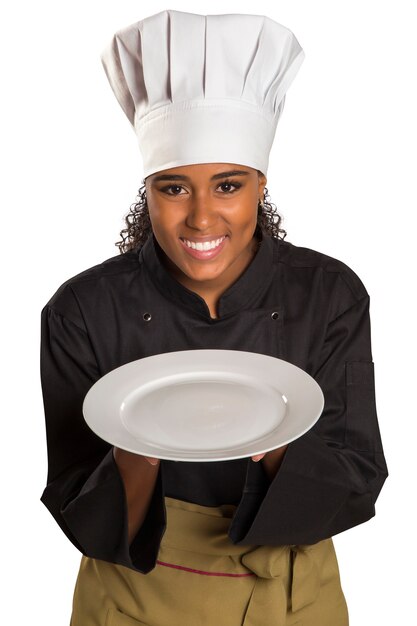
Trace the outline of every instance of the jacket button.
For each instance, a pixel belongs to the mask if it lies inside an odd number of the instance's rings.
[[[271,318],[275,320],[279,318],[279,313],[275,311],[275,313],[274,311],[271,315]]]
[[[143,316],[144,321],[150,321],[152,317],[150,313],[144,313]]]

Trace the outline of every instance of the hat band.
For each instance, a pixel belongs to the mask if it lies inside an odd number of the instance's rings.
[[[207,100],[200,101],[186,101],[157,108],[141,118],[135,117],[135,128],[143,161],[145,178],[157,171],[184,165],[207,163],[234,163],[260,170],[263,174],[267,174],[269,156],[277,120],[267,118],[258,107],[245,102],[231,99]]]

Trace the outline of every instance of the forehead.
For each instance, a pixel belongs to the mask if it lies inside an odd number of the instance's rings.
[[[256,171],[249,167],[237,164],[225,163],[211,163],[207,164],[196,164],[165,169],[151,175],[149,178],[152,182],[156,182],[166,180],[188,181],[193,180],[215,180],[229,176],[238,176],[247,177]]]

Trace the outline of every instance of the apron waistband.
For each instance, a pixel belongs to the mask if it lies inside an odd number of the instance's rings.
[[[320,573],[323,562],[334,548],[331,538],[312,545],[235,545],[228,536],[228,531],[232,517],[237,507],[233,505],[224,505],[216,507],[208,507],[168,497],[165,497],[167,520],[166,530],[161,542],[165,547],[212,555],[239,556],[243,572],[252,573],[257,577],[251,596],[243,626],[258,626],[261,614],[263,626],[277,626],[285,623],[287,608],[287,591],[291,598],[292,610],[296,611],[315,601],[320,591]]]

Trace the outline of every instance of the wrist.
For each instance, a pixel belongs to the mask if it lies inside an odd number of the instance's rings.
[[[281,465],[287,449],[288,447],[288,443],[287,445],[277,449],[271,451],[265,454],[261,461],[266,472],[271,481],[275,476],[279,469]]]
[[[138,469],[147,468],[151,469],[157,467],[150,464],[144,456],[137,454],[118,448],[114,446],[113,449],[113,456],[116,463],[121,470],[134,471]]]

